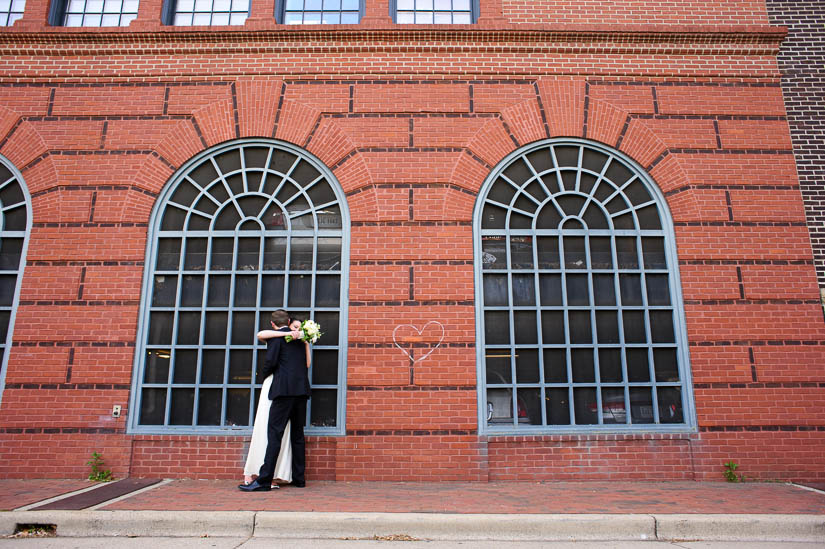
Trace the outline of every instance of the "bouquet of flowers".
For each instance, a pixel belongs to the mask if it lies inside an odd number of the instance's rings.
[[[320,325],[312,320],[306,320],[301,324],[300,333],[301,334],[299,338],[302,341],[314,344],[323,334],[320,330]],[[285,339],[288,343],[294,339],[291,335],[287,335]]]

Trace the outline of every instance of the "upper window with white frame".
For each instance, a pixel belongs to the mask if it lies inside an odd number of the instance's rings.
[[[167,0],[164,10],[164,22],[169,25],[182,26],[238,26],[244,24],[249,15],[251,0]]]
[[[285,24],[295,25],[302,24],[358,24],[362,15],[362,5],[360,0],[279,0],[278,5],[279,21]]]
[[[475,22],[478,14],[478,0],[394,0],[395,8],[394,12],[395,22],[399,24],[470,24]]]
[[[124,27],[129,25],[137,16],[139,4],[139,0],[58,0],[53,3],[49,18],[50,24],[56,26],[79,27]]]
[[[481,190],[474,215],[478,360],[480,427],[487,432],[544,432],[625,430],[664,431],[691,427],[694,422],[681,294],[671,218],[660,190],[640,167],[619,152],[590,141],[559,138],[533,144],[511,154],[490,175]]]
[[[26,0],[0,0],[0,26],[12,26],[18,19],[22,18],[25,7]]]

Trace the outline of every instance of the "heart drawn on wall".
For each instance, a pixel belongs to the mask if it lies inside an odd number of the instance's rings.
[[[393,332],[393,343],[413,362],[419,362],[424,360],[438,348],[443,341],[445,334],[444,326],[439,321],[429,321],[420,329],[413,325],[409,324],[403,324],[396,326]],[[399,342],[404,343],[418,343],[426,340],[433,341],[438,336],[438,342],[426,353],[417,359],[413,358],[408,350],[401,346]],[[431,325],[436,326],[425,335],[424,333]]]

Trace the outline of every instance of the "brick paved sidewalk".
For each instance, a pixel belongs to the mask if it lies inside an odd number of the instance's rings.
[[[825,493],[808,490],[794,485],[776,483],[638,482],[456,483],[312,482],[303,489],[287,487],[269,492],[247,494],[240,492],[233,481],[180,480],[164,484],[102,507],[106,510],[279,511],[434,513],[461,514],[479,513],[548,514],[678,514],[825,514]],[[87,486],[89,482],[73,480],[0,480],[0,510],[8,510]]]

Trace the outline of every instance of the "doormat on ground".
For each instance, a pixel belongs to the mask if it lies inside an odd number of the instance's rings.
[[[79,510],[88,508],[155,484],[161,481],[160,479],[128,478],[122,480],[103,485],[98,488],[39,506],[31,508],[31,510]]]

